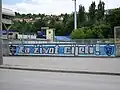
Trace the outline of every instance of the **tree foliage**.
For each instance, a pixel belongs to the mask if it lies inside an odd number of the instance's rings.
[[[110,24],[112,27],[116,26],[120,26],[120,8],[115,8],[117,9],[108,10],[108,12],[106,16],[106,22]]]
[[[103,20],[105,12],[105,3],[104,2],[100,0],[98,5],[97,12],[97,20],[99,23]]]
[[[72,32],[71,34],[71,36],[73,39],[83,39],[84,38],[84,39],[88,39],[91,38],[91,39],[108,38],[113,36],[109,36],[110,35],[109,33],[111,32],[108,32],[110,30],[109,25],[105,25],[103,24],[103,25],[101,24],[101,25],[93,25],[91,28],[90,27],[82,27],[82,28],[80,28]],[[112,34],[111,35],[112,35]]]
[[[96,20],[96,6],[95,1],[93,2],[92,3],[89,8],[89,12],[88,15],[89,17],[88,16],[90,23],[91,21],[93,25],[94,24]]]
[[[84,39],[85,37],[85,35],[84,28],[81,28],[77,29],[77,30],[72,32],[71,34],[71,38],[74,39]]]
[[[80,5],[79,5],[78,18],[78,27],[81,27],[84,22],[85,22],[86,18],[85,14],[85,10],[84,6]]]
[[[77,13],[77,15],[78,29],[74,31],[74,13],[69,14],[53,15],[37,14],[30,14],[32,13],[25,14],[15,13],[16,15],[15,19],[21,19],[24,21],[18,21],[14,20],[14,24],[13,24],[11,29],[16,30],[21,33],[35,33],[40,30],[41,27],[46,27],[55,28],[55,34],[58,35],[62,35],[60,36],[67,35],[71,35],[71,37],[75,39],[86,38],[112,38],[113,36],[114,25],[115,26],[120,26],[120,8],[108,10],[105,10],[105,4],[104,2],[100,0],[98,5],[97,6],[94,0],[89,7],[89,8],[88,12],[85,11],[85,7],[81,5],[79,5],[79,9]],[[31,20],[33,21],[26,21],[26,19]]]

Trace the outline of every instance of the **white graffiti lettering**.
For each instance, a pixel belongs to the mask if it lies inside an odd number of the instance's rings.
[[[19,49],[18,53],[24,53],[24,50],[23,52],[24,48],[25,47],[19,47]]]
[[[85,47],[84,46],[80,46],[78,50],[79,50],[78,53],[81,54],[85,54]]]
[[[88,54],[89,54],[89,46],[86,46],[84,47],[85,51],[84,49],[85,52],[83,53]]]
[[[71,54],[72,50],[71,47],[64,47],[64,54]]]
[[[93,46],[89,46],[88,50],[88,54],[94,54],[94,50]]]
[[[99,55],[100,53],[100,45],[98,44],[96,44],[96,49],[95,47],[96,51],[96,55]]]
[[[55,54],[58,54],[59,46],[57,46],[59,45],[55,46]]]
[[[43,52],[43,51],[42,47],[38,48],[40,49],[39,52],[41,55]]]
[[[24,53],[28,54],[29,52],[30,54],[30,48],[25,48]]]
[[[49,48],[42,48],[44,54],[48,54],[49,50]]]
[[[54,54],[54,52],[55,48],[49,48],[49,54]]]
[[[79,55],[78,50],[78,46],[76,46],[75,49],[75,56],[78,56]]]
[[[95,45],[73,45],[69,46],[71,45],[67,46],[63,46],[65,47],[58,45],[51,46],[53,45],[50,46],[46,45],[28,46],[27,45],[23,46],[19,46],[13,51],[15,52],[17,52],[15,53],[19,55],[20,53],[21,55],[24,54],[31,54],[29,53],[34,54],[39,54],[37,55],[41,54],[39,55],[45,54],[43,55],[48,54],[59,54],[66,55],[64,54],[69,55],[73,55],[78,56],[83,55],[81,56],[88,55],[100,55],[101,54],[100,49],[101,51],[100,46],[101,45],[97,44]]]
[[[75,52],[75,47],[73,45],[72,50],[72,54],[76,53]]]
[[[35,47],[37,48],[34,48],[34,53],[37,54],[39,53],[39,48]]]

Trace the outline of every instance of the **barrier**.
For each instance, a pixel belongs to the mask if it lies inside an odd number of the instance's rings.
[[[120,57],[120,44],[116,44],[116,56],[119,57]]]
[[[115,49],[116,48],[114,44],[93,44],[89,45],[85,44],[78,44],[70,43],[68,44],[64,43],[54,44],[56,43],[50,44],[52,43],[48,43],[44,44],[26,44],[22,45],[16,44],[12,45],[14,44],[9,45],[10,51],[9,55],[13,55],[17,56],[24,55],[28,55],[33,56],[31,55],[35,56],[33,55],[44,56],[94,56],[98,57],[100,56],[105,57],[103,56],[111,57],[115,57],[116,52]]]
[[[4,40],[3,43],[3,55],[5,56],[9,56],[9,52],[10,54],[9,49],[9,45],[8,40]]]

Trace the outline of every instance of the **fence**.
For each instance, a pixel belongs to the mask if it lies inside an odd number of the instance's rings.
[[[85,44],[90,44],[103,43],[115,43],[114,39],[76,39],[68,41],[58,41],[52,42],[48,40],[44,39],[20,39],[22,40],[15,39],[17,40],[13,39],[8,41],[10,45],[11,44],[39,44],[44,43],[42,44],[47,43],[72,43]],[[7,41],[6,39],[5,41]]]

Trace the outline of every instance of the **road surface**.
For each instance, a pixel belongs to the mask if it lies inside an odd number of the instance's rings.
[[[65,73],[60,73],[42,72],[38,72],[32,71],[34,72],[29,71],[25,71],[9,70],[4,70],[0,69],[0,90],[120,90],[120,77],[118,76],[108,76],[90,75],[71,74]]]

